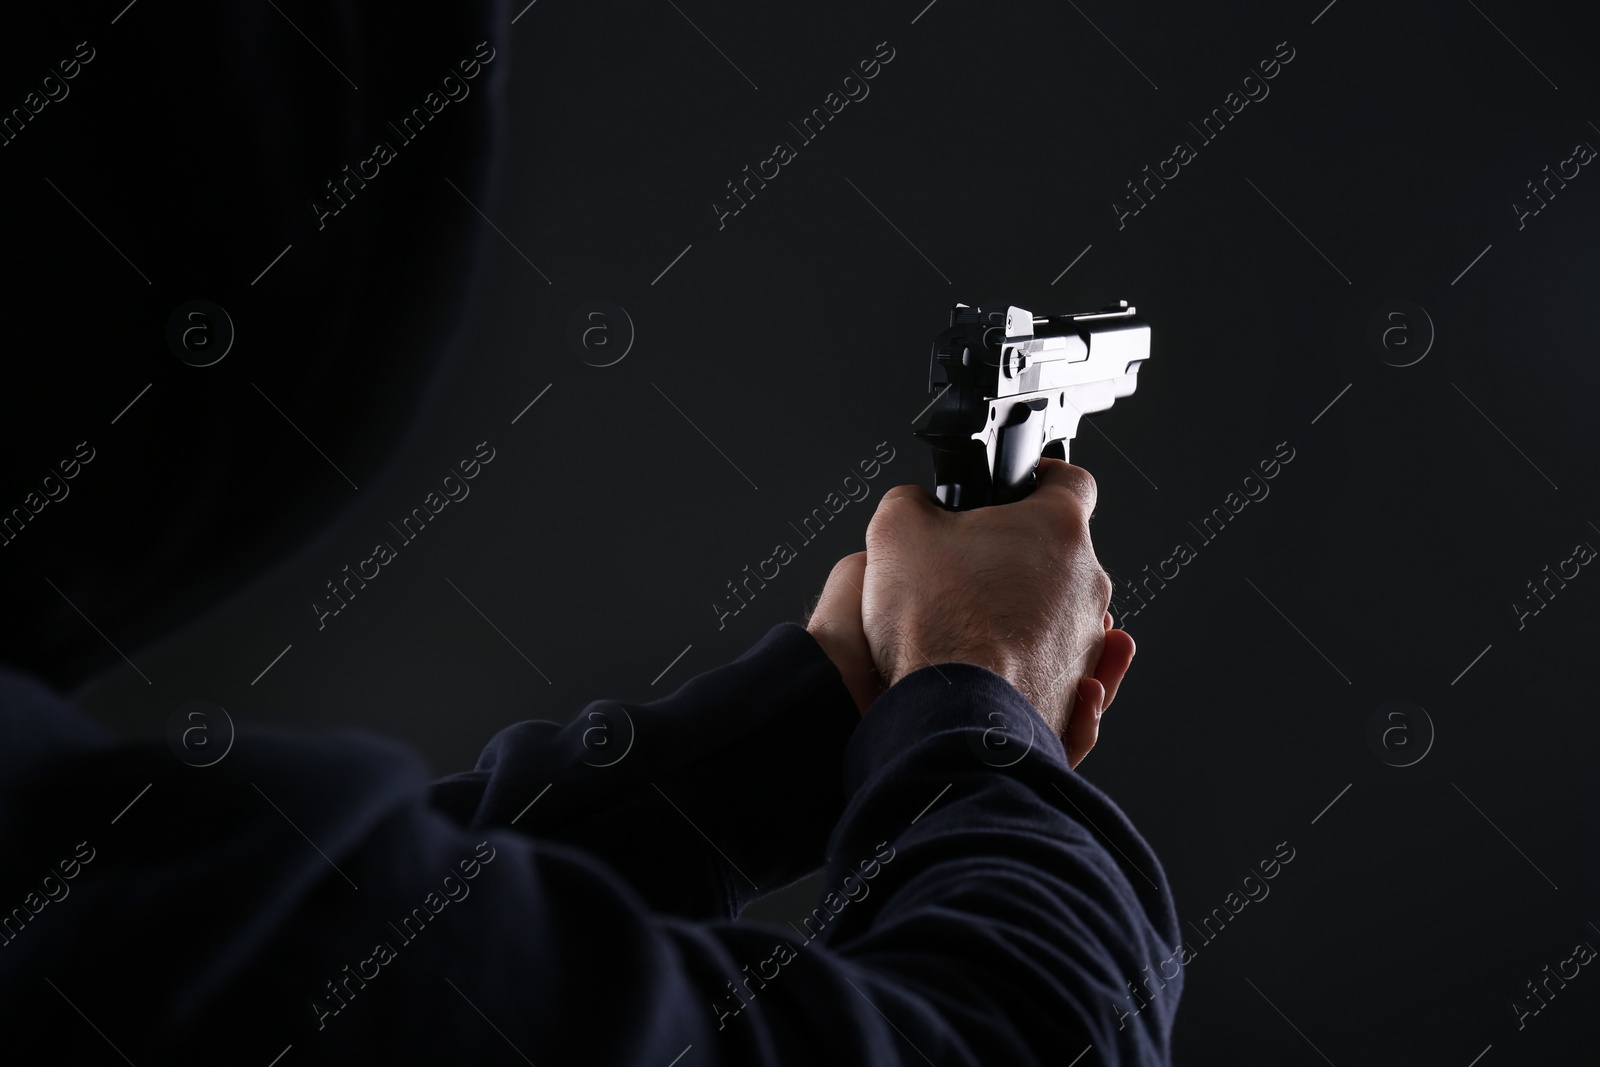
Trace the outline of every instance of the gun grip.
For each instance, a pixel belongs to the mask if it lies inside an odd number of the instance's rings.
[[[1036,483],[1036,469],[1045,445],[1044,437],[1048,400],[1038,399],[1014,405],[1008,414],[1006,423],[998,429],[993,477],[994,486],[993,503],[1002,504],[1021,499],[1031,493]]]
[[[978,441],[965,441],[960,449],[934,446],[935,495],[940,505],[949,510],[966,510],[1019,500],[1031,493],[1036,483],[1036,470],[1041,454],[1051,454],[1065,459],[1065,441],[1045,442],[1047,400],[1041,399],[1012,406],[1005,423],[996,428],[994,468],[990,470],[987,450]]]
[[[991,489],[986,451],[970,440],[965,449],[957,450],[935,446],[933,450],[935,473],[935,495],[940,505],[948,510],[969,510],[990,503]]]

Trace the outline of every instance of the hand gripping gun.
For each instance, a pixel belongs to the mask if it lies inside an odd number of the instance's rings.
[[[1082,414],[1102,411],[1135,391],[1140,364],[1149,357],[1150,327],[1125,300],[1098,312],[1040,317],[1015,306],[1003,312],[955,304],[949,326],[933,341],[928,392],[937,394],[927,409],[928,419],[915,433],[933,447],[936,498],[948,510],[964,510],[1022,499],[1035,488],[1037,463],[1041,455],[1066,460]]]

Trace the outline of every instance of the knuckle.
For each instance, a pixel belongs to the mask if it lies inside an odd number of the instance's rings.
[[[885,492],[880,500],[880,509],[891,502],[906,501],[923,502],[926,497],[926,491],[922,487],[910,484],[901,484],[892,487]]]
[[[1102,614],[1108,609],[1114,588],[1113,582],[1105,568],[1096,562],[1095,569],[1094,588]]]
[[[1087,512],[1082,500],[1071,490],[1052,494],[1048,500],[1049,518],[1053,528],[1060,530],[1067,538],[1078,537],[1087,526]]]
[[[1055,465],[1047,471],[1048,484],[1057,491],[1052,494],[1052,499],[1059,501],[1072,500],[1079,519],[1086,522],[1088,515],[1093,509],[1098,497],[1097,484],[1092,474],[1084,468],[1055,460]]]
[[[834,576],[847,577],[857,570],[864,568],[866,559],[865,550],[847,555],[835,562],[830,571],[830,581]]]
[[[1097,482],[1091,472],[1084,468],[1076,466],[1073,468],[1081,488],[1092,497],[1096,495],[1098,490]]]
[[[890,489],[881,499],[868,525],[868,538],[882,537],[913,522],[922,509],[922,503],[917,495],[916,486],[897,486]]]

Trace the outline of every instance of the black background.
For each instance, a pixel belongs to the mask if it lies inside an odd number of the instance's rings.
[[[1595,584],[1587,568],[1520,629],[1513,601],[1582,542],[1600,546],[1595,457],[1594,243],[1600,202],[1588,166],[1520,229],[1512,204],[1582,141],[1599,145],[1591,27],[1576,5],[1513,2],[1129,4],[737,5],[706,0],[618,4],[512,3],[504,157],[481,217],[482,257],[442,398],[392,455],[320,455],[281,423],[281,471],[350,508],[311,548],[223,607],[110,672],[78,695],[97,717],[128,730],[159,731],[183,700],[215,700],[240,723],[370,729],[406,739],[445,773],[467,766],[495,729],[522,718],[567,719],[598,697],[643,700],[738,654],[775,622],[798,619],[837,557],[859,549],[873,503],[890,484],[929,481],[931,466],[910,425],[926,401],[927,345],[957,300],[1065,313],[1130,299],[1154,325],[1138,391],[1081,433],[1071,455],[1100,485],[1093,539],[1111,574],[1132,582],[1187,540],[1199,554],[1126,625],[1140,652],[1084,773],[1118,800],[1160,854],[1185,919],[1198,922],[1284,841],[1296,857],[1211,943],[1196,933],[1176,1036],[1178,1062],[1527,1064],[1591,1050],[1600,979],[1586,970],[1520,1030],[1510,1002],[1582,940],[1600,946],[1593,836]],[[7,146],[13,210],[56,228],[56,270],[117,273],[153,311],[102,364],[129,397],[154,378],[184,374],[159,326],[182,298],[219,298],[204,286],[158,299],[34,174],[60,176],[45,149]],[[484,439],[498,452],[462,500],[321,631],[309,604]],[[73,83],[79,95],[127,93],[201,47],[183,13],[143,2],[97,34],[108,57]],[[896,451],[865,503],[852,504],[723,630],[711,605],[884,440]],[[118,187],[120,171],[156,175],[171,159],[120,156],[72,185],[110,236],[154,225]],[[638,335],[620,363],[588,366],[565,340],[572,311],[595,298],[625,307]],[[1423,306],[1436,334],[1426,359],[1395,368],[1366,339],[1373,311],[1395,299]],[[422,36],[393,62],[383,106],[400,112],[474,42]],[[895,56],[812,144],[798,145],[797,123],[885,40]],[[1295,457],[1210,545],[1191,530],[1283,442]],[[1294,56],[1211,144],[1190,129],[1283,42]],[[720,229],[712,201],[782,140],[799,156]],[[1198,156],[1120,228],[1112,202],[1181,140]],[[378,182],[365,195],[422,220],[462,210],[457,192]],[[1393,743],[1388,766],[1367,740],[1374,712],[1396,698],[1422,707]],[[74,97],[41,116],[63,142],[94,143],[94,104]],[[195,209],[225,221],[254,212],[218,176],[191,181]],[[293,76],[321,83],[333,110],[357,90],[307,47]],[[233,366],[269,375],[274,353],[241,317]],[[746,915],[779,922],[807,911],[818,887],[802,883]],[[290,288],[320,253],[306,241],[262,280]],[[14,41],[42,70],[84,33]],[[157,388],[128,416],[183,428]],[[282,5],[313,40],[334,35],[305,4]],[[314,189],[285,180],[272,210],[300,211]],[[60,444],[29,439],[15,454],[49,463]],[[337,411],[301,428],[313,442],[336,435]],[[11,308],[33,318],[84,310],[67,294],[55,308]],[[127,238],[116,243],[136,263],[160,253]],[[122,3],[77,9],[99,27]],[[213,404],[260,405],[234,389]]]

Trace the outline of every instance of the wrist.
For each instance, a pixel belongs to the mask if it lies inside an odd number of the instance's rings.
[[[841,634],[838,627],[825,622],[814,621],[806,625],[806,630],[836,669],[859,714],[864,714],[885,687],[871,658],[870,650],[859,633]]]
[[[907,676],[925,667],[951,663],[964,663],[981,667],[1009,681],[1021,677],[1020,662],[1012,652],[984,646],[921,644],[907,638],[906,656],[899,657],[889,670],[884,671],[884,680],[890,687]]]

